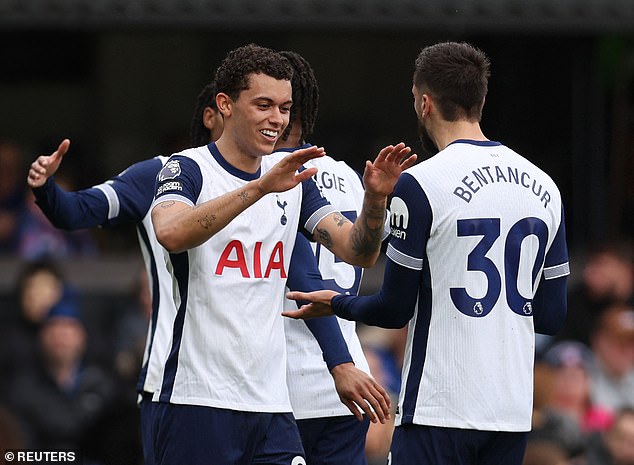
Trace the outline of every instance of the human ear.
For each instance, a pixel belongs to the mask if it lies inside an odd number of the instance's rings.
[[[216,101],[217,107],[224,117],[230,116],[232,112],[232,102],[231,98],[227,94],[223,93],[218,93],[216,96]]]

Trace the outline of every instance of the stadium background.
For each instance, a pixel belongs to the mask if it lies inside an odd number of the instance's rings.
[[[360,169],[382,144],[403,140],[419,151],[410,89],[413,60],[422,46],[440,40],[467,40],[482,48],[492,58],[492,77],[482,125],[487,136],[504,142],[540,165],[559,183],[566,204],[569,242],[574,256],[592,243],[615,236],[633,237],[634,185],[634,87],[634,2],[627,0],[271,0],[0,0],[0,136],[17,141],[25,152],[25,167],[37,154],[50,153],[64,136],[72,139],[71,151],[61,168],[74,176],[77,189],[112,176],[133,162],[180,147],[185,142],[197,94],[228,50],[248,42],[301,52],[313,65],[321,88],[320,116],[313,142],[326,146],[328,153]],[[122,285],[129,262],[140,259],[131,226],[102,234],[100,245],[104,253],[98,260],[76,261],[66,264],[81,286],[88,290],[115,289]],[[16,257],[2,257],[1,291],[11,287]]]

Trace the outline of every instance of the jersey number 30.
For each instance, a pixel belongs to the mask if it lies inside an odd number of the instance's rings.
[[[518,279],[522,249],[522,242],[529,236],[534,235],[538,240],[538,248],[532,268],[532,289],[534,289],[536,280],[544,261],[545,250],[548,236],[548,228],[542,219],[531,217],[519,220],[511,227],[504,239],[504,261],[500,265],[505,269],[501,270],[496,265],[486,254],[500,237],[500,218],[460,219],[457,223],[457,233],[458,237],[473,236],[483,236],[467,257],[467,270],[482,272],[486,275],[487,281],[486,294],[482,297],[476,298],[471,296],[464,287],[456,287],[450,288],[450,295],[453,303],[460,312],[468,316],[479,317],[486,316],[496,304],[500,296],[503,276],[506,293],[507,303],[511,310],[521,316],[532,316],[532,295],[529,299],[521,295],[518,286]]]

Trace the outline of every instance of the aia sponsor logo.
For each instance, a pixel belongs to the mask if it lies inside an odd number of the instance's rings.
[[[221,254],[215,269],[215,275],[223,275],[232,269],[239,271],[243,278],[269,278],[273,274],[279,275],[280,278],[287,278],[287,274],[284,263],[284,244],[279,240],[273,247],[270,253],[262,252],[263,242],[256,242],[252,248],[245,249],[244,245],[239,240],[233,240],[228,243]]]

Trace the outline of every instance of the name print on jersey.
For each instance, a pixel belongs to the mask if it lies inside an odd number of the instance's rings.
[[[345,186],[345,179],[335,174],[330,173],[327,171],[320,171],[313,177],[320,191],[323,189],[330,190],[337,190],[345,194],[346,193]]]
[[[287,272],[284,265],[284,247],[282,242],[278,241],[274,246],[268,258],[266,267],[264,273],[262,271],[262,249],[263,243],[259,241],[254,244],[253,249],[245,249],[241,241],[235,240],[231,240],[225,247],[221,254],[215,269],[215,275],[223,275],[227,269],[235,269],[239,270],[243,278],[269,278],[274,270],[278,270],[279,278],[287,278]]]
[[[466,187],[456,186],[453,193],[466,202],[469,203],[475,194],[482,188],[489,184],[502,183],[514,183],[532,191],[532,192],[546,208],[551,199],[551,195],[542,185],[537,179],[532,177],[529,173],[510,166],[502,168],[500,166],[494,165],[493,167],[489,166],[485,166],[478,168],[462,178],[461,183]]]

